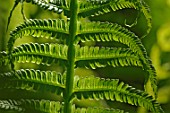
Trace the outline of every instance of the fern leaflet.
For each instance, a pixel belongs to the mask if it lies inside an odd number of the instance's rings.
[[[152,26],[151,23],[152,18],[151,17],[150,11],[148,7],[144,1],[142,0],[99,0],[101,1],[95,0],[89,0],[85,1],[81,1],[80,3],[80,7],[79,16],[87,17],[88,16],[94,16],[107,13],[112,11],[116,11],[124,8],[133,8],[138,10],[143,13],[147,21],[147,24],[148,28],[146,33],[147,34],[142,37],[142,38],[146,36],[150,31]]]
[[[14,30],[11,34],[11,36],[8,43],[8,51],[11,52],[13,45],[16,39],[21,38],[24,36],[31,36],[36,37],[49,38],[53,39],[53,38],[57,39],[61,41],[66,40],[66,39],[68,36],[68,29],[69,23],[68,23],[63,20],[40,20],[34,19],[36,20],[29,19],[31,20],[25,21],[25,23],[17,27],[16,30]]]
[[[95,69],[97,67],[106,67],[107,65],[115,67],[120,66],[129,66],[133,65],[138,66],[142,66],[142,65],[138,57],[135,56],[133,52],[128,49],[118,48],[108,48],[90,47],[86,46],[84,47],[77,47],[76,50],[76,63],[78,67],[85,66],[85,67],[89,67],[93,69]]]
[[[20,105],[21,104],[16,101],[12,100],[0,100],[0,109],[11,110],[13,110],[19,112],[24,111],[24,109],[18,105]]]
[[[109,23],[103,22],[91,22],[89,23],[83,24],[79,24],[79,28],[77,36],[76,41],[90,41],[88,40],[95,41],[99,41],[97,42],[106,41],[115,41],[124,44],[130,48],[130,50],[137,54],[139,58],[142,62],[141,63],[143,64],[143,68],[148,72],[148,78],[150,79],[153,90],[156,96],[157,96],[157,86],[155,70],[150,59],[148,57],[145,49],[141,42],[141,40],[133,33],[123,27],[120,26],[120,25]],[[146,83],[148,79],[146,79],[145,83],[146,85]]]
[[[6,82],[5,84],[1,84],[0,87],[0,89],[19,89],[33,91],[37,90],[40,91],[49,91],[57,94],[62,96],[63,91],[65,87],[64,83],[64,79],[63,76],[58,73],[54,72],[46,71],[48,72],[36,70],[30,69],[25,69],[27,70],[22,69],[20,70],[15,71],[17,72],[11,71],[13,72],[4,73],[0,74],[0,78],[5,80]]]
[[[124,82],[119,82],[119,80],[115,79],[109,80],[111,79],[94,78],[96,77],[81,78],[75,77],[74,86],[74,91],[73,98],[75,97],[79,99],[83,98],[88,99],[103,99],[110,100],[114,101],[114,100],[122,102],[127,103],[138,106],[142,106],[155,113],[163,113],[163,111],[158,103],[153,100],[153,98],[144,92],[136,89],[128,85],[123,83]]]
[[[12,52],[12,61],[15,61],[20,63],[29,62],[39,64],[49,65],[53,63],[58,63],[64,65],[66,64],[67,58],[67,46],[65,46],[58,44],[47,44],[49,43],[41,44],[35,43],[32,43],[28,44],[24,44],[18,47],[15,47],[13,51]]]

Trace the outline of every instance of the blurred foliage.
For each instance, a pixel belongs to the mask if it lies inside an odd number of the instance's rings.
[[[151,7],[153,18],[153,27],[151,33],[150,32],[149,39],[151,36],[153,40],[152,43],[154,44],[150,45],[151,51],[150,55],[157,72],[159,83],[158,100],[162,105],[162,106],[166,113],[170,112],[170,14],[170,0],[154,0],[154,2],[152,2],[150,1],[149,3]],[[146,43],[147,44],[150,42]]]
[[[153,26],[151,31],[149,35],[143,39],[144,44],[146,48],[147,52],[149,52],[154,65],[157,71],[159,81],[159,85],[158,100],[161,104],[166,113],[170,112],[170,0],[145,0],[150,5],[153,21]],[[90,74],[93,76],[100,76],[106,78],[106,76],[110,78],[118,78],[124,81],[129,84],[141,89],[142,88],[142,84],[144,80],[143,76],[144,72],[140,68],[124,67],[122,72],[122,68],[116,68],[106,67],[108,68],[97,69],[96,72],[78,68],[75,73],[78,75],[82,75]],[[142,15],[132,9],[120,10],[122,11],[113,12],[94,18],[89,19],[95,21],[100,20],[107,21],[116,22],[126,27],[125,22],[130,25],[134,23],[137,17],[138,21],[136,26],[129,28],[139,36],[143,36],[146,31],[146,22]],[[20,12],[21,10],[21,5],[18,6],[14,12],[11,22],[9,28],[8,32],[5,31],[7,23],[8,16],[12,6],[14,4],[14,0],[0,0],[0,51],[5,50],[9,35],[9,31],[14,29],[20,23],[24,21],[22,16]],[[47,11],[43,11],[43,10],[34,6],[24,3],[24,11],[27,18],[65,18],[61,15],[57,15],[53,13]],[[113,106],[116,108],[117,105],[120,109],[120,105],[124,109],[128,109],[128,111],[137,111],[137,108],[129,107],[129,105],[125,105],[121,103],[119,104],[111,102],[100,102],[95,102],[83,100],[82,102],[75,101],[75,103],[79,103],[80,105],[84,106],[88,103],[86,102],[95,103],[91,105]],[[24,42],[36,42],[40,39],[34,39],[27,37],[17,41],[15,45],[19,45]],[[30,66],[30,67],[39,68],[43,70],[48,70],[42,66],[38,67],[35,65],[30,65],[26,64],[26,66],[22,65],[23,64],[17,66],[24,68]],[[63,69],[57,66],[52,66],[50,70],[57,70],[62,72]],[[100,43],[91,42],[89,43],[83,43],[81,44],[92,45],[96,44],[100,46]],[[109,46],[116,45],[116,43],[103,43]],[[0,92],[0,97],[6,94],[1,92]],[[0,71],[4,71],[7,67],[0,69]],[[43,42],[43,40],[40,41]]]

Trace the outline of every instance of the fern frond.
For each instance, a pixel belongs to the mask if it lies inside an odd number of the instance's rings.
[[[28,62],[33,63],[47,65],[49,65],[53,63],[58,63],[64,65],[66,64],[67,58],[67,51],[68,47],[63,45],[57,44],[51,44],[47,43],[43,44],[34,43],[31,43],[27,44],[23,44],[20,46],[14,48],[11,55],[12,61],[22,63]]]
[[[116,11],[124,8],[132,8],[137,9],[139,6],[136,5],[135,2],[131,2],[128,0],[124,1],[126,0],[118,0],[120,1],[116,0],[118,1],[112,0],[99,0],[101,1],[97,0],[88,0],[84,1],[81,1],[80,3],[79,10],[80,8],[79,15],[80,16],[86,17],[89,16],[94,16],[103,14],[108,13],[112,11]]]
[[[49,91],[53,93],[55,93],[62,96],[62,94],[64,90],[65,86],[64,79],[62,75],[53,71],[54,72],[48,71],[42,71],[30,69],[25,69],[27,70],[22,69],[14,72],[14,71],[6,73],[4,73],[0,74],[0,78],[6,81],[2,84],[1,83],[0,89],[19,89],[33,91]]]
[[[139,55],[137,56],[141,59],[143,66],[144,64],[144,69],[148,72],[148,76],[151,82],[152,87],[155,94],[157,96],[157,82],[154,66],[153,68],[152,63],[151,61],[147,55],[146,51],[141,41],[135,34],[131,32],[127,29],[119,25],[110,23],[102,22],[90,22],[92,23],[81,24],[80,23],[78,28],[79,28],[76,41],[90,41],[88,40],[95,41],[99,41],[97,42],[104,41],[114,41],[127,45],[130,49],[132,51],[136,54]],[[147,78],[146,81],[148,80]]]
[[[69,7],[70,4],[68,0],[26,0],[27,3],[31,3],[36,5],[46,10],[53,11],[59,14],[63,12],[63,11],[67,12],[71,9],[69,9],[70,5]]]
[[[42,100],[26,99],[22,99],[20,100],[0,100],[0,108],[3,109],[10,110],[14,110],[19,112],[28,111],[38,112],[45,113],[62,113],[63,109],[63,104],[59,102],[47,100]]]
[[[46,20],[47,19],[42,20],[34,19],[35,20],[30,19],[30,20],[25,21],[22,25],[18,26],[15,30],[11,32],[10,37],[8,44],[8,51],[10,52],[12,49],[14,43],[16,39],[21,38],[24,36],[28,36],[39,37],[45,38],[49,39],[47,38],[58,39],[60,41],[66,40],[66,39],[68,36],[69,29],[68,26],[69,28],[69,23],[64,21],[64,20],[57,19],[51,20],[52,19]]]
[[[22,99],[21,101],[20,99],[21,105],[22,107],[26,109],[34,111],[38,111],[42,113],[63,113],[63,104],[59,102],[47,100],[41,100],[27,99]]]
[[[98,100],[99,99],[103,99],[115,101],[118,101],[131,104],[131,105],[142,106],[155,113],[163,113],[163,111],[159,104],[150,96],[144,92],[136,89],[128,85],[123,83],[124,82],[119,82],[119,80],[117,79],[105,79],[94,77],[82,78],[78,78],[76,75],[74,82],[74,89],[73,98],[76,97],[77,99],[86,98],[90,99],[94,99]]]
[[[151,24],[151,20],[152,20],[149,8],[143,0],[88,0],[86,1],[81,1],[80,4],[80,8],[79,6],[80,11],[79,12],[79,16],[87,17],[88,16],[94,16],[107,13],[112,11],[116,11],[124,8],[133,8],[138,10],[143,13],[146,19],[148,28],[147,30],[147,34],[149,33],[152,26]],[[144,34],[143,38],[145,36]]]
[[[128,49],[122,48],[106,48],[92,47],[84,46],[86,47],[81,47],[77,46],[76,51],[76,58],[75,56],[76,63],[78,66],[78,67],[82,66],[89,67],[93,69],[95,69],[97,67],[106,67],[107,65],[115,67],[118,66],[128,66],[133,65],[138,66],[142,66],[142,65],[138,57],[133,52]]]
[[[148,27],[145,35],[144,35],[140,38],[144,38],[147,34],[148,35],[152,27],[152,18],[149,7],[144,1],[141,1],[142,4],[141,9],[142,7],[141,12],[143,12],[144,15],[147,21],[147,27]]]
[[[5,51],[1,51],[3,52],[0,52],[0,66],[5,65],[7,65],[9,62],[9,58],[6,52]]]
[[[81,42],[88,41],[97,41],[99,42],[104,41],[102,42],[109,41],[115,41],[126,45],[135,53],[139,55],[139,57],[148,59],[146,53],[146,51],[143,45],[142,44],[141,40],[133,33],[127,29],[117,24],[114,24],[106,22],[91,22],[84,24],[85,23],[79,24],[79,28],[76,41],[83,41]]]
[[[81,42],[88,41],[97,41],[99,42],[104,41],[102,42],[109,41],[117,41],[121,40],[123,41],[127,41],[126,38],[133,38],[130,40],[134,39],[132,40],[136,39],[136,41],[138,37],[133,33],[127,29],[119,25],[114,23],[104,22],[89,22],[83,23],[83,22],[78,25],[78,31],[77,36],[75,41],[83,41]],[[126,42],[125,44],[127,43],[128,45],[132,43]],[[138,40],[140,40],[139,38]]]
[[[125,112],[122,110],[116,109],[102,108],[76,108],[74,111],[74,113],[127,113],[129,112]]]
[[[20,105],[20,103],[14,100],[0,100],[0,109],[10,110],[14,110],[15,111],[20,112],[24,111],[24,109],[18,105]]]

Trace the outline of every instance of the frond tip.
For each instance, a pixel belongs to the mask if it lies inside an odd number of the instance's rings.
[[[144,92],[140,90],[138,90],[132,87],[127,84],[122,83],[124,82],[119,82],[119,80],[117,79],[105,79],[96,77],[80,78],[76,77],[75,80],[74,85],[74,89],[73,98],[75,97],[78,99],[84,98],[89,99],[103,99],[110,100],[114,101],[114,100],[138,106],[142,106],[151,111],[155,113],[164,113],[160,105],[150,96]]]

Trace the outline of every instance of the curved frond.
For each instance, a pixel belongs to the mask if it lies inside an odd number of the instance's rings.
[[[79,12],[79,16],[87,17],[88,16],[94,16],[102,14],[108,13],[112,11],[116,11],[124,8],[132,8],[136,9],[140,7],[134,2],[137,2],[137,0],[129,1],[131,0],[125,0],[127,1],[123,0],[84,0],[80,2],[80,6],[79,7],[80,11]]]
[[[152,18],[150,13],[150,9],[149,8],[143,0],[84,0],[80,2],[80,6],[79,7],[80,11],[79,12],[79,16],[87,17],[88,16],[93,16],[107,13],[112,11],[116,11],[124,8],[133,8],[138,10],[143,13],[147,21],[148,30],[147,28],[147,35],[150,31],[152,26],[151,23]],[[145,36],[144,34],[143,38]]]
[[[69,7],[70,4],[68,0],[26,0],[27,3],[31,3],[41,7],[42,8],[46,10],[53,11],[59,14],[63,12],[64,11],[65,12],[69,12],[70,8],[69,10],[70,5]]]
[[[29,110],[38,111],[42,113],[62,113],[63,109],[63,104],[59,102],[47,100],[39,100],[27,99],[23,99],[18,102],[20,102],[22,107]]]
[[[115,67],[118,66],[128,66],[133,65],[138,66],[142,66],[142,65],[138,57],[133,52],[128,49],[122,48],[110,48],[88,47],[89,46],[81,47],[81,48],[77,46],[76,51],[76,63],[78,67],[85,66],[85,67],[89,67],[93,69],[95,69],[97,67],[106,67],[107,65]]]
[[[148,78],[150,79],[153,90],[156,96],[157,96],[157,82],[155,70],[153,66],[151,61],[147,55],[146,51],[141,41],[135,34],[131,32],[127,29],[117,24],[108,23],[104,22],[90,22],[92,23],[81,24],[80,23],[78,28],[79,28],[76,41],[90,41],[88,40],[95,41],[114,41],[127,45],[130,49],[132,51],[140,58],[143,65],[144,65],[144,69],[148,72]],[[146,81],[148,80],[147,78]]]
[[[34,43],[30,43],[28,44],[24,44],[20,46],[16,47],[15,47],[11,54],[12,61],[22,63],[28,62],[33,63],[40,64],[49,65],[53,63],[58,63],[64,65],[66,65],[67,57],[67,49],[68,47],[63,45],[57,44],[51,44],[47,43],[43,44]]]
[[[0,109],[11,110],[15,110],[13,111],[21,112],[25,110],[21,107],[17,105],[21,104],[14,100],[0,100]]]
[[[74,89],[73,98],[75,97],[78,99],[84,98],[93,99],[100,99],[113,100],[122,102],[138,106],[142,106],[155,113],[163,113],[163,111],[159,104],[150,96],[144,92],[136,89],[128,85],[123,83],[124,82],[119,82],[119,80],[117,79],[105,79],[94,77],[83,78],[79,78],[76,76],[74,80]]]
[[[142,9],[141,10],[143,13],[147,21],[147,27],[148,27],[145,35],[144,35],[140,38],[144,38],[147,34],[149,34],[150,31],[152,27],[152,17],[150,13],[150,9],[148,5],[143,1],[141,1],[142,5],[141,7]]]
[[[13,5],[16,7],[17,6],[19,2],[21,2],[25,1],[25,2],[34,4],[46,10],[53,11],[59,14],[63,12],[63,9],[65,11],[69,11],[69,5],[70,5],[68,0],[15,0],[15,4],[17,5]],[[12,9],[11,13],[13,11]]]
[[[36,37],[49,38],[56,39],[60,41],[65,41],[68,36],[69,29],[68,26],[69,28],[69,23],[64,21],[65,20],[56,19],[52,20],[50,19],[48,20],[44,19],[46,20],[42,20],[34,19],[35,20],[30,19],[30,20],[25,21],[22,25],[18,26],[15,30],[11,32],[10,37],[8,44],[8,51],[10,52],[12,49],[14,43],[16,39],[21,38],[24,36],[31,36]]]
[[[75,41],[77,42],[80,41],[84,42],[85,41],[96,41],[101,42],[110,41],[114,41],[125,44],[126,45],[135,53],[139,54],[138,55],[143,57],[146,56],[146,51],[143,45],[142,44],[140,39],[133,33],[127,29],[117,24],[114,24],[106,22],[91,22],[84,24],[85,23],[79,24],[77,37]]]
[[[19,100],[0,100],[0,107],[1,109],[12,110],[19,111],[17,112],[29,111],[38,112],[36,111],[43,113],[62,113],[63,109],[63,104],[59,102],[47,100],[42,100],[26,99],[23,99]]]
[[[74,113],[129,113],[127,112],[122,111],[124,110],[115,109],[103,108],[99,108],[95,107],[97,108],[76,108],[74,111]]]
[[[22,69],[14,72],[14,71],[6,73],[4,73],[0,74],[0,78],[6,81],[4,83],[0,85],[0,89],[19,89],[33,91],[49,91],[53,93],[55,93],[62,96],[65,86],[64,79],[62,75],[53,71],[54,72],[48,71],[42,71],[30,69],[25,69],[27,70]]]

